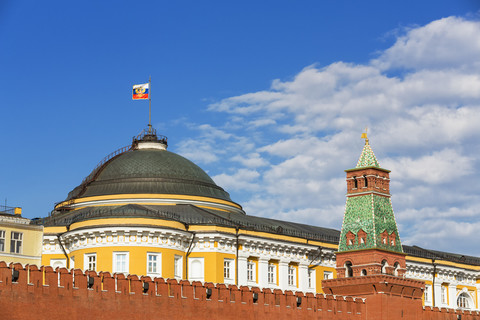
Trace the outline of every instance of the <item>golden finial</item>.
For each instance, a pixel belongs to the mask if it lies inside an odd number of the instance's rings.
[[[365,139],[365,145],[369,145],[369,139],[367,138],[368,126],[367,128],[366,126],[365,131],[366,132],[362,133],[361,138],[364,139]]]

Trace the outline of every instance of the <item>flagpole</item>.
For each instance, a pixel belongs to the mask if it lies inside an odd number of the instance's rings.
[[[153,132],[152,131],[151,118],[151,76],[149,76],[149,123],[148,125],[149,129],[149,133]]]

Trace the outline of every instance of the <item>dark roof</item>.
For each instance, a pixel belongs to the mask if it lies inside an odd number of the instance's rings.
[[[480,258],[478,257],[463,255],[461,254],[449,253],[435,250],[425,249],[418,246],[408,246],[404,245],[403,248],[405,253],[411,256],[419,257],[424,258],[437,260],[443,260],[465,264],[472,265],[480,265]]]
[[[335,244],[338,243],[340,231],[332,229],[312,226],[296,223],[252,216],[236,213],[231,213],[219,210],[200,208],[196,206],[187,204],[167,205],[147,205],[129,204],[118,206],[97,206],[87,207],[69,212],[65,213],[56,213],[49,217],[36,220],[35,223],[42,224],[46,226],[67,226],[73,223],[91,219],[95,219],[119,217],[145,217],[165,219],[178,221],[186,225],[210,225],[232,227],[238,227],[243,229],[284,235],[322,241]]]
[[[67,200],[83,197],[120,194],[170,194],[200,196],[208,197],[231,201],[229,194],[220,187],[199,167],[187,159],[177,154],[165,150],[151,149],[132,149],[109,160],[94,172],[93,178],[77,187],[69,193]]]

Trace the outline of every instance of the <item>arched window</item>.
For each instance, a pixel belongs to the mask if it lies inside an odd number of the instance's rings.
[[[353,175],[354,187],[356,190],[358,187],[358,182],[355,175],[354,177]]]
[[[381,272],[382,274],[386,274],[387,273],[386,270],[388,266],[388,262],[385,260],[383,260],[382,263],[382,267]]]
[[[469,295],[465,292],[464,292],[460,294],[457,299],[457,307],[463,309],[470,309],[470,301],[471,299]]]
[[[394,275],[396,276],[400,275],[398,274],[398,270],[400,267],[400,265],[397,261],[394,265]]]
[[[354,245],[355,243],[355,236],[356,238],[355,234],[353,234],[350,230],[346,235],[347,245],[350,246]]]
[[[364,180],[364,187],[368,187],[368,181],[366,175],[363,176]]]
[[[367,274],[367,273],[366,269],[362,269],[361,274],[361,276],[366,276]]]
[[[353,273],[352,264],[350,261],[347,261],[345,264],[345,268],[346,268],[345,272],[345,276],[348,277],[353,277]]]

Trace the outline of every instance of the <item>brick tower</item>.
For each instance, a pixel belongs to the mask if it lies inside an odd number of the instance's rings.
[[[389,194],[389,170],[381,168],[365,134],[365,145],[355,168],[346,170],[347,179],[347,198],[337,257],[337,277],[348,277],[365,275],[384,274],[403,276],[406,269],[405,255],[402,248]]]
[[[365,145],[355,168],[346,170],[347,192],[346,204],[338,251],[336,255],[337,279],[323,280],[322,285],[325,293],[337,295],[366,297],[367,320],[385,319],[391,320],[398,319],[421,319],[422,301],[424,282],[404,278],[406,263],[390,199],[389,184],[389,170],[381,168],[370,146],[366,133],[364,133]]]

